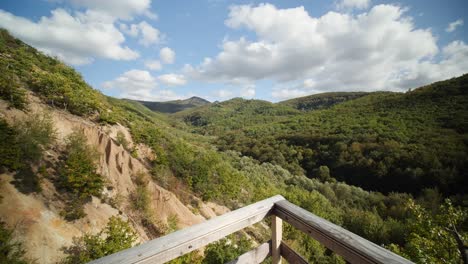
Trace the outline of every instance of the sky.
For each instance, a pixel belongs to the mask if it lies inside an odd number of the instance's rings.
[[[280,1],[170,0],[1,0],[0,5],[0,27],[6,28],[11,34],[45,53],[56,57],[75,68],[92,87],[114,97],[153,101],[165,101],[198,96],[213,101],[221,101],[236,97],[261,99],[275,102],[291,98],[332,91],[402,91],[468,73],[468,0],[402,0],[398,1],[362,0],[287,0]]]

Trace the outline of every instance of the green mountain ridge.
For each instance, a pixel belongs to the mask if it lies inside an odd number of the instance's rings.
[[[320,109],[327,108],[340,103],[350,100],[356,99],[363,96],[370,94],[366,92],[328,92],[326,93],[322,93],[296,98],[291,99],[279,102],[278,104],[287,105],[296,109],[304,111],[308,111]]]
[[[162,102],[144,101],[138,100],[134,100],[140,103],[147,107],[153,111],[164,113],[174,113],[182,111],[188,109],[205,105],[210,104],[209,101],[199,97],[194,96],[187,99],[181,100],[177,100]],[[125,99],[128,100],[130,99]]]
[[[235,150],[264,162],[271,162],[287,168],[294,173],[304,172],[310,177],[316,177],[319,166],[327,166],[333,178],[372,190],[388,191],[402,191],[416,193],[425,187],[438,187],[449,193],[467,192],[466,164],[468,164],[466,140],[466,126],[468,118],[468,105],[467,86],[468,74],[460,77],[419,88],[407,93],[397,93],[381,92],[365,94],[358,94],[356,98],[321,109],[307,112],[299,111],[290,107],[292,101],[276,104],[252,100],[232,100],[213,105],[181,112],[177,116],[191,126],[195,132],[216,136],[215,144],[223,150]],[[293,104],[305,99],[293,99]]]

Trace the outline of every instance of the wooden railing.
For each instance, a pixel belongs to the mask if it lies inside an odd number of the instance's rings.
[[[260,263],[271,255],[274,264],[281,263],[282,257],[289,263],[307,263],[304,258],[285,244],[282,240],[282,224],[283,220],[312,237],[329,249],[341,256],[349,263],[413,263],[408,260],[332,223],[313,214],[289,202],[283,196],[278,195],[214,218],[202,223],[183,229],[132,248],[89,262],[95,264],[140,263],[163,263],[181,256],[251,225],[259,222],[267,217],[271,216],[272,239],[232,261],[229,263]]]

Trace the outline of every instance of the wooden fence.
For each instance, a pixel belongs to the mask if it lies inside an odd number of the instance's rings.
[[[172,233],[168,235],[155,239],[144,244],[89,262],[93,264],[142,263],[164,263],[207,245],[237,231],[261,221],[267,217],[271,217],[272,239],[232,261],[229,263],[260,263],[268,257],[272,256],[273,264],[281,263],[282,257],[289,263],[308,263],[305,259],[282,241],[282,222],[285,221],[315,239],[329,249],[341,256],[349,263],[413,263],[408,260],[377,245],[349,231],[315,215],[289,202],[283,196],[278,195],[211,219],[207,221]]]

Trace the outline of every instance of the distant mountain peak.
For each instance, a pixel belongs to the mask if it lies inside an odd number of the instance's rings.
[[[202,104],[207,104],[211,103],[211,102],[203,98],[197,96],[193,96],[187,99],[181,100],[182,101],[191,102],[189,103],[204,105]]]
[[[169,101],[163,102],[139,101],[138,102],[144,105],[150,109],[150,110],[165,113],[175,113],[187,109],[205,105],[212,103],[205,99],[195,96],[191,97],[186,99]]]

